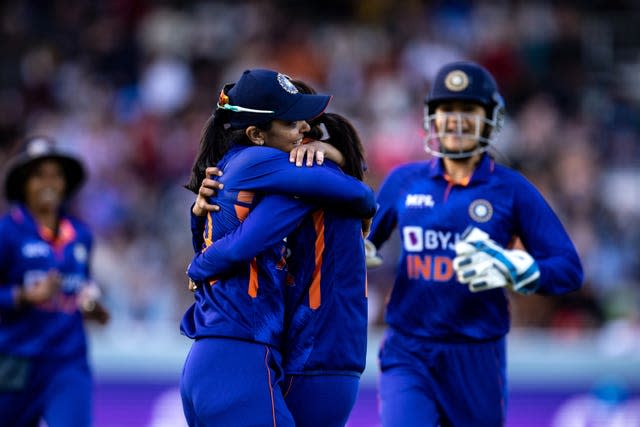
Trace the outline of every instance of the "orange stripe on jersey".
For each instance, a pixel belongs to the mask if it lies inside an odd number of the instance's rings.
[[[237,219],[241,222],[243,222],[246,218],[248,216],[250,208],[238,205],[234,205],[234,207]]]
[[[277,425],[275,406],[275,402],[274,391],[272,383],[269,356],[270,350],[268,346],[265,346],[265,357],[264,361],[266,369],[269,389],[270,396],[271,400],[272,414],[273,426],[276,427]]]
[[[57,236],[53,230],[43,225],[39,225],[38,230],[39,233],[42,238],[52,245],[55,252],[60,255],[66,245],[72,242],[76,236],[76,232],[74,226],[67,218],[60,220]]]
[[[245,204],[252,204],[255,196],[254,192],[247,191],[241,191],[237,193],[236,201]],[[237,219],[241,222],[243,222],[249,214],[250,208],[248,207],[236,204],[234,207]]]
[[[467,186],[469,183],[471,179],[471,175],[465,177],[458,181],[454,180],[452,177],[445,173],[444,177],[447,182],[451,184],[454,184],[463,186]]]
[[[254,197],[254,193],[249,191],[239,191],[236,200],[239,202],[250,204],[253,203]]]
[[[257,262],[256,258],[253,258],[250,263],[250,274],[248,290],[248,294],[254,299],[257,295],[259,286],[258,281],[258,271]]]
[[[210,211],[207,215],[207,223],[206,230],[203,232],[204,234],[205,247],[209,247],[213,242],[212,237],[212,223],[213,219],[211,214]]]
[[[321,271],[324,248],[325,248],[324,233],[324,210],[319,210],[312,214],[316,233],[315,250],[315,267],[309,292],[309,307],[316,310],[321,304]]]

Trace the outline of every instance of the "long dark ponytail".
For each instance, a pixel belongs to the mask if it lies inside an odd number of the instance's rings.
[[[323,135],[321,124],[324,124],[325,129],[329,137],[325,142],[329,143],[341,152],[345,159],[345,164],[341,169],[346,173],[360,180],[364,180],[364,172],[367,169],[364,154],[364,148],[357,132],[348,119],[341,115],[336,113],[324,113],[309,122],[311,129],[307,134],[310,139],[320,140]],[[295,79],[291,81],[302,94],[316,94],[316,90],[303,81]]]
[[[317,120],[314,125],[318,126],[322,123],[325,127],[329,137],[325,142],[329,143],[337,149],[343,154],[345,162],[341,169],[346,173],[360,180],[363,180],[366,167],[363,145],[357,132],[351,123],[345,117],[335,113],[323,113]]]
[[[184,187],[196,194],[205,176],[206,167],[218,165],[218,163],[233,144],[243,138],[244,134],[244,130],[232,130],[225,127],[229,120],[227,116],[230,112],[218,108],[205,124],[202,131],[199,144],[199,152],[193,164],[189,181]]]

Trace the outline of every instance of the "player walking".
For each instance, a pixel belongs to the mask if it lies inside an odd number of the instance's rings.
[[[522,294],[561,294],[578,289],[582,282],[582,267],[574,246],[558,218],[536,188],[519,173],[496,163],[486,152],[501,126],[504,113],[503,102],[493,78],[483,67],[471,62],[453,62],[441,68],[425,101],[426,150],[435,157],[428,161],[405,164],[392,171],[382,184],[377,197],[379,208],[372,225],[370,240],[377,249],[387,240],[394,229],[398,228],[402,246],[396,279],[386,311],[388,330],[379,353],[381,373],[379,386],[380,408],[383,426],[420,426],[493,427],[505,424],[507,394],[505,338],[510,326],[506,287]],[[509,249],[517,236],[527,251]]]

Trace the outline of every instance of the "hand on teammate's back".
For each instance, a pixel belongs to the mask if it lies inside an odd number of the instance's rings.
[[[218,205],[209,203],[209,197],[213,197],[217,192],[223,188],[223,184],[215,180],[216,177],[222,176],[222,171],[216,167],[207,167],[206,172],[206,178],[203,180],[199,189],[197,197],[192,209],[192,213],[197,216],[203,216],[210,212],[214,212],[220,209]]]

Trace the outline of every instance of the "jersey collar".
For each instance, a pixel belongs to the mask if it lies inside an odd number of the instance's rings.
[[[489,179],[495,168],[495,162],[487,153],[483,154],[479,163],[473,173],[469,182],[481,182],[486,181]],[[443,160],[439,158],[434,158],[431,160],[430,175],[431,178],[441,177],[441,178],[445,179],[446,173],[444,166]]]

